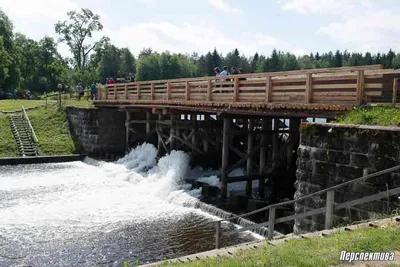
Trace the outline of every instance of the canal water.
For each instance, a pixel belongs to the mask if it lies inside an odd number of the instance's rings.
[[[194,208],[201,192],[189,188],[183,181],[187,174],[189,158],[184,152],[175,151],[156,162],[156,147],[145,143],[115,163],[109,163],[88,159],[82,162],[12,166],[0,166],[0,266],[124,266],[124,262],[141,264],[213,249],[215,229],[213,221],[219,219]],[[224,246],[255,240],[258,237],[246,232],[241,234],[223,235],[222,242]],[[235,225],[223,224],[223,232],[235,229]]]

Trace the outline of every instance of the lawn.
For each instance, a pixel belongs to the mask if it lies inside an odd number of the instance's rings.
[[[31,122],[39,141],[39,148],[42,155],[62,155],[79,153],[79,145],[75,144],[71,134],[66,112],[64,108],[59,109],[55,106],[48,106],[48,108],[40,108],[26,112]]]
[[[392,227],[357,230],[350,232],[341,232],[333,234],[325,238],[316,238],[293,240],[273,246],[268,244],[267,247],[251,250],[245,250],[240,252],[232,257],[219,257],[178,264],[166,264],[162,266],[175,266],[202,267],[213,266],[232,267],[263,266],[279,267],[296,266],[312,267],[317,266],[322,267],[343,264],[339,259],[340,254],[343,250],[351,252],[381,252],[394,251],[400,249],[400,227]]]
[[[396,108],[391,106],[380,106],[372,108],[364,109],[359,108],[351,111],[346,115],[337,119],[336,122],[340,123],[351,124],[369,125],[392,126],[400,126],[400,108]]]
[[[26,108],[34,107],[45,104],[45,100],[0,100],[0,111],[7,111],[20,110],[22,105]]]
[[[12,132],[8,118],[4,115],[0,113],[0,157],[15,157],[20,156],[20,154]]]

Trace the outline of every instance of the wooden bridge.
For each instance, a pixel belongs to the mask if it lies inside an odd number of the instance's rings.
[[[212,163],[220,162],[221,174],[221,197],[227,197],[228,174],[236,168],[246,167],[246,195],[252,195],[252,180],[259,179],[260,196],[264,195],[265,178],[276,174],[275,184],[290,191],[295,178],[291,173],[296,161],[296,152],[299,145],[301,120],[311,117],[331,119],[346,112],[357,106],[366,104],[387,103],[396,104],[398,99],[397,89],[400,70],[384,69],[382,65],[350,67],[236,75],[220,77],[206,77],[183,79],[148,81],[108,85],[101,87],[95,105],[100,108],[113,108],[126,113],[125,127],[126,145],[127,150],[141,142],[151,142],[157,145],[159,154],[177,149],[189,151]],[[289,197],[294,192],[288,192]]]
[[[324,118],[330,118],[340,115],[358,105],[376,103],[397,103],[397,87],[396,78],[400,78],[400,70],[384,69],[382,65],[369,65],[365,66],[303,70],[295,71],[233,75],[225,77],[206,77],[182,79],[148,81],[108,85],[101,88],[95,105],[101,107],[108,106],[148,108],[155,110],[163,110],[164,114],[178,112],[189,112],[272,116],[303,117],[317,116]]]

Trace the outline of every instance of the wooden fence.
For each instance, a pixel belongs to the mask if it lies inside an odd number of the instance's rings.
[[[237,102],[256,103],[285,103],[359,105],[363,103],[385,102],[392,103],[397,97],[397,83],[393,81],[400,76],[400,70],[382,69],[382,65],[372,65],[367,66],[307,70],[283,72],[248,74],[219,77],[208,77],[168,80],[160,80],[107,85],[100,91],[98,101],[115,102],[126,101],[134,103],[141,102],[156,103],[162,101],[218,102],[231,103]],[[396,95],[392,92],[396,85]]]

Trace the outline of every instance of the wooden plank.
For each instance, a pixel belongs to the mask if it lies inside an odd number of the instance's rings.
[[[275,207],[271,207],[269,210],[268,228],[268,239],[271,240],[273,239],[274,233],[275,220],[276,218],[275,213],[276,209]]]
[[[326,200],[326,204],[325,221],[325,229],[330,229],[332,226],[333,217],[334,205],[334,190],[332,190],[327,192]]]
[[[283,86],[278,86],[274,85],[273,87],[273,91],[279,91],[286,90],[284,91],[291,90],[306,90],[306,85],[299,85]]]
[[[383,84],[381,83],[366,83],[364,88],[367,89],[371,88],[376,89],[381,89],[383,88]]]
[[[125,99],[128,99],[128,85],[125,85]]]
[[[315,82],[326,81],[335,81],[352,80],[356,80],[357,78],[357,76],[353,74],[349,74],[347,75],[343,75],[327,76],[317,77],[313,77],[313,81]]]
[[[366,96],[382,96],[382,91],[378,90],[380,91],[365,91],[364,94]]]
[[[314,92],[314,97],[318,97],[319,96],[323,97],[338,96],[351,96],[356,97],[357,95],[357,93],[355,92]]]
[[[398,78],[395,78],[393,81],[393,91],[392,100],[392,104],[395,106],[397,102],[397,98],[398,86]]]
[[[313,87],[313,89],[336,89],[340,88],[353,89],[357,88],[357,84],[314,84]]]
[[[222,145],[222,153],[221,174],[221,197],[226,199],[227,195],[227,182],[228,176],[227,178],[228,173],[227,173],[229,157],[229,138],[228,134],[230,127],[231,122],[229,118],[224,118],[223,121],[223,131],[222,135],[223,140]]]
[[[117,100],[118,98],[117,99],[118,95],[117,92],[117,88],[118,87],[114,86],[114,96],[115,98],[113,99]]]
[[[308,73],[306,77],[306,88],[305,103],[307,104],[312,103],[312,86],[313,88],[312,81],[312,74]]]
[[[361,105],[363,103],[364,89],[364,72],[363,70],[359,70],[357,74],[357,94],[356,105]]]

